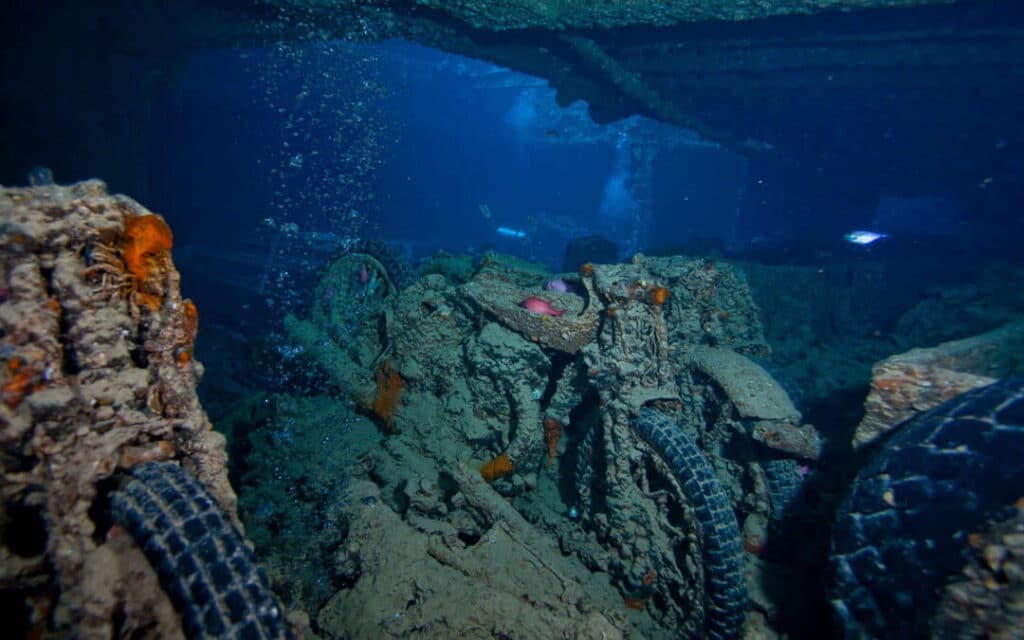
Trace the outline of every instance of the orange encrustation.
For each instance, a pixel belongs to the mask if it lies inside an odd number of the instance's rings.
[[[198,313],[196,305],[189,299],[185,299],[182,304],[184,317],[183,322],[184,331],[187,337],[190,342],[195,339],[198,329]]]
[[[558,453],[558,445],[562,432],[562,426],[560,422],[551,417],[547,417],[542,421],[544,437],[547,449],[547,468],[550,469]]]
[[[153,258],[162,252],[170,250],[173,245],[173,235],[169,227],[160,216],[153,214],[131,217],[127,222],[122,242],[122,249],[125,265],[128,271],[141,283],[146,281],[151,277],[153,269],[159,265],[153,263]]]
[[[405,381],[398,372],[391,367],[389,360],[385,360],[376,372],[375,377],[377,388],[377,395],[373,402],[372,408],[374,413],[384,421],[387,433],[397,433],[393,421],[400,404],[401,397],[405,388]]]
[[[507,452],[499,455],[494,459],[483,464],[480,468],[481,475],[485,481],[489,483],[513,471],[513,466]]]

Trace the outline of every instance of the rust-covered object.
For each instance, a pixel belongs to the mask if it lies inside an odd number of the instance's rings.
[[[853,445],[857,447],[872,442],[901,422],[919,412],[930,409],[968,390],[988,385],[998,379],[1021,371],[1024,367],[1020,354],[1024,352],[1024,321],[1016,321],[980,335],[940,344],[932,348],[912,350],[891,356],[875,364],[872,371],[871,389],[865,401],[865,415],[855,431]]]
[[[225,441],[212,427],[197,398],[196,385],[203,367],[191,356],[199,318],[194,304],[181,298],[179,276],[170,258],[171,238],[165,221],[127,197],[109,194],[101,181],[88,181],[65,187],[0,188],[0,357],[4,368],[0,406],[1,513],[0,586],[29,604],[25,620],[11,621],[28,627],[32,635],[54,634],[88,638],[111,638],[118,632],[140,637],[182,637],[180,623],[144,558],[119,527],[108,525],[105,500],[114,473],[146,461],[174,459],[199,479],[237,523],[235,496],[227,480]],[[158,231],[158,241],[142,246],[127,233],[141,222]],[[127,262],[146,266],[141,277]]]

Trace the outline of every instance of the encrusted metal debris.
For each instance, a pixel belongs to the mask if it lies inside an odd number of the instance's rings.
[[[211,493],[231,520],[235,520],[235,495],[227,480],[225,437],[213,431],[194,391],[204,368],[192,355],[199,315],[192,302],[181,297],[178,274],[170,259],[171,235],[162,219],[128,197],[108,194],[102,181],[88,181],[65,187],[0,188],[0,356],[3,376],[0,406],[1,497],[8,526],[35,534],[5,537],[0,556],[5,588],[30,604],[36,632],[109,639],[115,628],[157,628],[163,637],[181,637],[181,625],[143,557],[118,527],[99,529],[105,507],[104,482],[140,463],[171,460],[189,470]]]

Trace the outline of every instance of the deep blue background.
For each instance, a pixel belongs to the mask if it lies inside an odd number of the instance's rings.
[[[442,247],[456,252],[493,248],[559,266],[569,220],[580,233],[596,231],[612,235],[625,252],[631,248],[599,215],[603,185],[615,169],[615,151],[608,135],[595,144],[575,141],[601,130],[595,124],[561,115],[544,83],[497,70],[490,65],[399,42],[347,45],[330,57],[315,54],[323,44],[276,49],[225,49],[198,53],[185,68],[163,69],[159,58],[136,58],[92,45],[111,34],[84,30],[67,47],[30,59],[4,58],[0,182],[17,185],[34,164],[50,166],[61,183],[98,176],[169,218],[179,246],[200,244],[227,253],[269,239],[265,219],[299,224],[300,230],[369,235],[396,241],[418,258]],[[923,131],[895,143],[931,161],[880,176],[870,154],[845,154],[854,143],[869,150],[873,141],[851,139],[860,115],[843,108],[841,97],[819,104],[805,102],[784,115],[794,136],[774,151],[747,158],[702,146],[665,149],[655,163],[649,235],[637,250],[723,253],[746,259],[811,263],[896,252],[974,262],[995,257],[1019,261],[1021,181],[1017,178],[1024,145],[1024,106],[1009,100],[974,101],[954,80],[971,70],[949,69],[949,86],[936,86],[931,112],[950,129]],[[958,225],[937,227],[920,215],[888,239],[866,250],[843,243],[844,232],[873,226],[878,199],[887,196],[945,197],[959,213]],[[365,115],[383,130],[373,155],[380,168],[359,174],[358,185],[342,185],[337,177],[349,174],[351,160],[337,161],[339,148],[360,145],[332,135],[349,99],[366,95],[373,105]],[[973,20],[1020,23],[1015,3],[979,3],[968,7],[920,13],[969,30]],[[909,12],[867,13],[850,18],[835,15],[765,22],[759,29],[780,31],[861,20],[893,20],[894,30]],[[20,2],[19,23],[8,19],[2,34],[15,44],[47,26],[46,13]],[[524,91],[537,103],[537,119],[527,136],[505,123],[506,115]],[[291,150],[305,154],[301,170],[287,169],[285,120],[299,113],[308,116],[298,128],[305,138]],[[903,107],[883,85],[877,93],[893,124],[907,129],[922,107]],[[953,155],[951,140],[969,138],[974,130],[985,131],[976,155]],[[801,142],[802,124],[827,121],[831,139]],[[352,197],[361,196],[357,228],[332,208]],[[526,240],[505,239],[494,232],[499,224],[528,232]],[[718,105],[727,114],[744,100],[740,94]],[[983,124],[995,121],[1011,123],[993,137]],[[362,79],[388,88],[387,95],[364,90]],[[104,131],[118,132],[109,147],[97,144]],[[1019,61],[1019,52],[1005,51],[1008,71]],[[734,27],[693,25],[694,33]],[[491,219],[481,216],[480,204],[491,207]],[[563,231],[543,223],[557,218]],[[306,89],[312,94],[301,102],[295,96]],[[67,74],[84,80],[69,84]],[[882,136],[886,121],[875,123]],[[136,96],[155,96],[143,104]]]

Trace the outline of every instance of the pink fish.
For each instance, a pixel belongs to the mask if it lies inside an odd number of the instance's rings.
[[[360,271],[358,276],[360,283],[365,284],[370,280],[370,276],[365,265],[360,265]]]
[[[520,306],[534,313],[554,317],[561,317],[566,311],[553,308],[549,302],[536,297],[528,297],[520,303]]]

